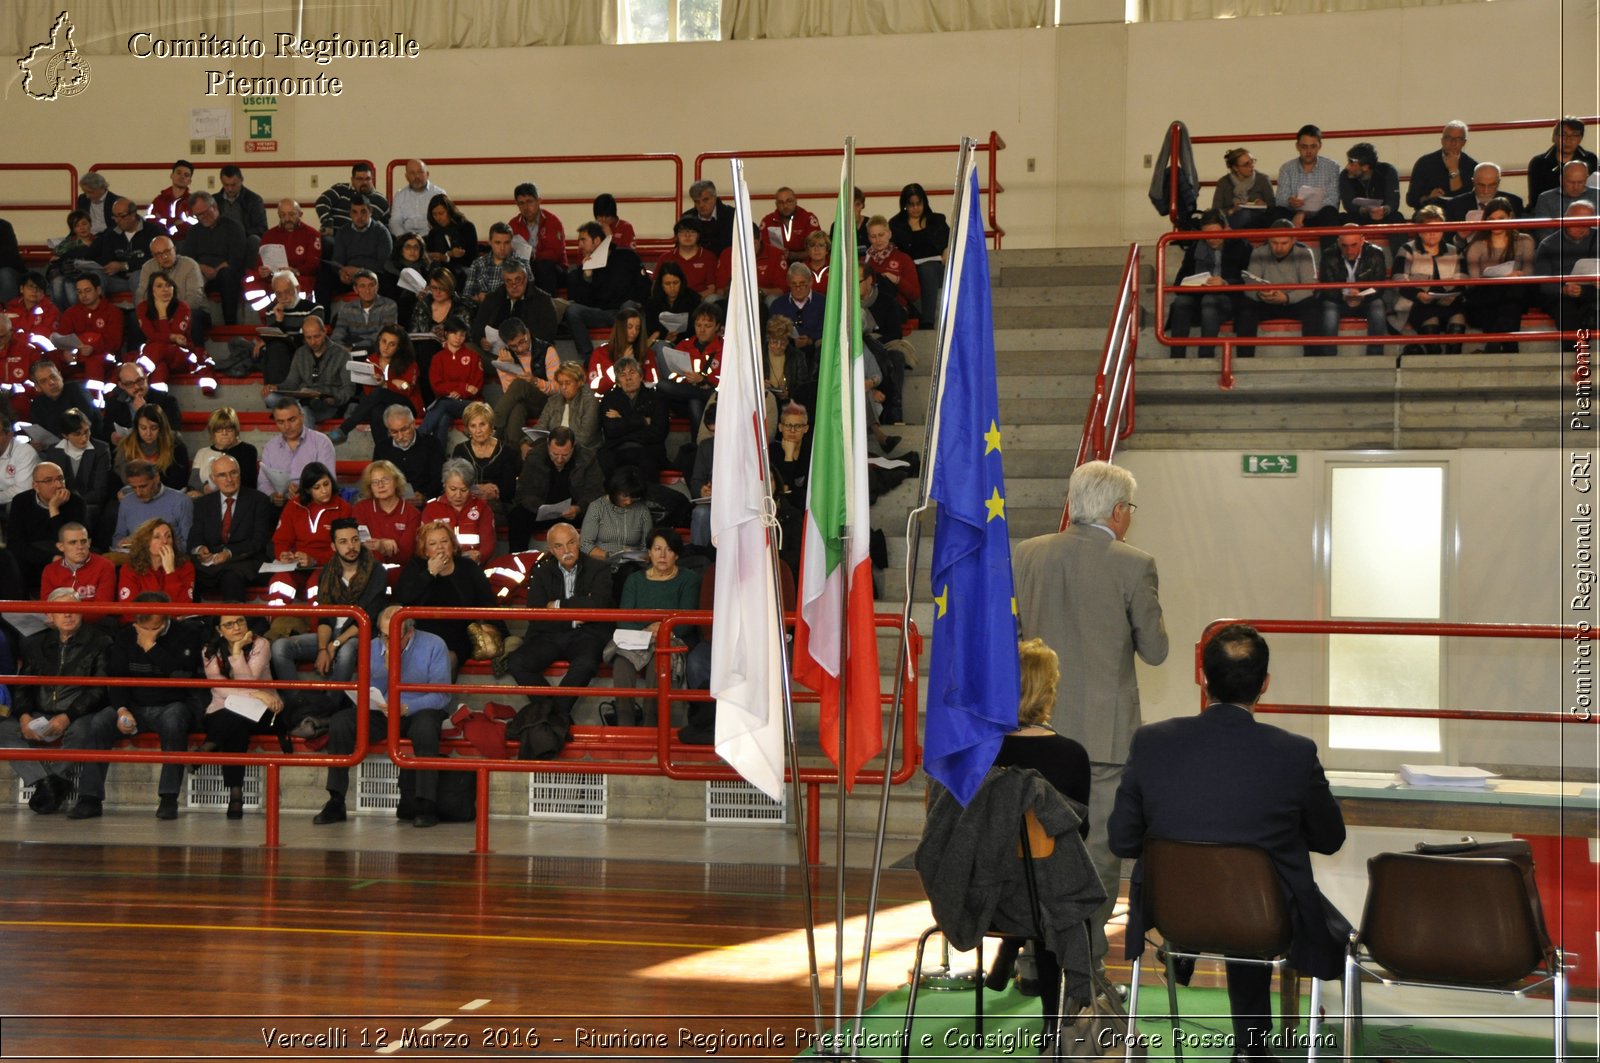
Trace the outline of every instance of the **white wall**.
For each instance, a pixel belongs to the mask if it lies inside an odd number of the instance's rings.
[[[692,157],[705,150],[835,146],[852,133],[861,145],[953,142],[962,134],[1001,133],[1002,222],[1008,246],[1098,245],[1151,237],[1162,225],[1143,197],[1151,173],[1142,166],[1170,119],[1184,118],[1195,133],[1292,130],[1309,119],[1329,128],[1440,122],[1455,116],[1481,121],[1600,111],[1595,78],[1595,0],[1502,0],[1498,2],[1378,12],[1176,23],[1071,25],[1059,29],[623,47],[596,46],[477,52],[433,51],[411,62],[340,61],[324,67],[278,61],[162,60],[92,55],[92,83],[79,97],[44,104],[24,98],[12,63],[0,102],[1,157],[8,161],[168,160],[188,153],[188,110],[204,106],[234,107],[236,152],[226,160],[249,166],[239,102],[204,96],[204,69],[232,65],[242,76],[326,71],[346,83],[342,98],[282,101],[275,130],[282,158],[525,155],[662,151]],[[953,158],[863,162],[862,182],[891,188],[913,178],[931,186],[949,184]],[[763,191],[785,181],[816,192],[832,186],[836,165],[809,163],[751,165],[752,188]],[[550,167],[532,175],[557,195],[586,195],[636,179],[631,174]],[[1474,137],[1472,145],[1518,166],[1548,141],[1539,133]],[[439,182],[455,193],[506,194],[510,175],[484,174],[481,189],[470,177],[439,168]],[[31,199],[61,186],[8,174],[0,200]],[[315,198],[308,182],[255,180],[262,192]],[[1382,146],[1402,167],[1432,143],[1420,138]],[[109,31],[85,4],[73,12],[82,38]],[[271,17],[241,13],[237,28],[259,36],[279,28]],[[164,183],[153,174],[112,186],[148,198]],[[646,236],[666,232],[666,209],[657,207],[637,219]],[[20,218],[24,240],[55,232],[53,220]],[[1220,172],[1220,147],[1200,159],[1204,177]],[[1279,144],[1260,151],[1271,171],[1289,152]],[[1434,88],[1401,90],[1419,77]]]

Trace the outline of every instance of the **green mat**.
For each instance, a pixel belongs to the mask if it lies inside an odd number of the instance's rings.
[[[974,995],[970,988],[951,991],[920,990],[917,1001],[917,1017],[910,1032],[910,1059],[1032,1059],[1038,1055],[1042,1023],[1038,998],[1022,996],[1013,986],[1000,993],[985,991],[983,1034],[979,1036],[973,1016]],[[1365,1026],[1362,1060],[1414,1060],[1511,1063],[1551,1059],[1549,1020],[1529,1020],[1530,1037],[1491,1035],[1372,1019]],[[1183,1017],[1181,1059],[1195,1063],[1229,1059],[1233,1051],[1226,990],[1181,988],[1177,997]],[[861,1059],[891,1063],[901,1058],[908,988],[903,986],[878,998],[863,1017]],[[1141,987],[1138,1028],[1146,1060],[1176,1060],[1164,985]],[[1306,1059],[1307,1020],[1303,1017],[1296,1035],[1287,1038],[1275,1029],[1274,1055],[1285,1061]],[[1332,1016],[1319,1032],[1318,1060],[1341,1059],[1341,1018]],[[1595,1046],[1569,1042],[1568,1060],[1584,1063],[1598,1061]],[[797,1058],[818,1055],[816,1045]],[[1309,994],[1302,994],[1302,1008],[1309,1008]]]

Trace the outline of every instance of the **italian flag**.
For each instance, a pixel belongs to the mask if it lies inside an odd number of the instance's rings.
[[[821,695],[820,743],[838,768],[848,790],[862,766],[882,751],[882,711],[869,548],[865,393],[858,257],[852,208],[853,154],[848,146],[841,174],[823,336],[819,351],[818,396],[812,418],[813,444],[803,542],[795,652],[795,677]],[[840,685],[846,694],[845,755],[841,762],[839,743]]]

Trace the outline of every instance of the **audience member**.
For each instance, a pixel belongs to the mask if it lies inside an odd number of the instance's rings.
[[[160,223],[168,234],[179,240],[184,238],[195,219],[190,190],[194,168],[188,160],[179,159],[173,164],[170,171],[170,185],[155,196],[149,209],[149,216]]]
[[[508,514],[512,551],[525,551],[536,525],[550,519],[580,523],[588,507],[604,493],[604,483],[596,450],[579,446],[571,428],[559,426],[552,429],[545,445],[535,445],[526,457],[518,481],[514,505]],[[540,519],[541,508],[563,502],[567,504],[560,513]]]
[[[1354,221],[1359,224],[1395,223],[1404,220],[1399,215],[1399,176],[1393,165],[1379,161],[1375,146],[1368,142],[1360,142],[1346,150],[1347,162],[1339,181],[1340,200],[1345,212],[1341,217],[1342,222]]]
[[[193,473],[190,486],[196,496],[213,492],[215,488],[210,473],[210,467],[218,458],[227,457],[235,460],[241,485],[253,485],[259,481],[259,455],[254,445],[241,440],[241,428],[237,412],[226,406],[214,410],[208,419],[207,432],[211,442],[195,454],[193,461]]]
[[[468,462],[473,470],[472,496],[488,505],[494,515],[501,518],[515,491],[516,479],[521,466],[520,448],[508,445],[495,434],[493,410],[483,402],[468,404],[462,415],[467,437],[452,450],[452,459]],[[449,493],[448,465],[444,473],[445,493]]]
[[[482,354],[467,343],[469,328],[464,318],[451,316],[444,324],[445,346],[432,357],[429,368],[429,379],[435,398],[428,408],[420,428],[421,434],[434,436],[442,449],[448,440],[454,421],[470,403],[484,395],[485,378],[484,365]]]
[[[191,227],[181,249],[183,254],[196,262],[204,280],[205,289],[216,293],[221,304],[224,322],[229,325],[237,324],[243,293],[243,280],[250,258],[249,237],[242,225],[232,219],[222,216],[214,196],[205,192],[197,192],[191,199],[197,223]]]
[[[494,596],[482,567],[464,560],[453,529],[447,521],[424,522],[417,536],[417,555],[403,570],[393,595],[395,602],[402,605],[462,609],[491,609],[495,603]],[[423,619],[418,622],[419,629],[437,635],[450,653],[450,673],[452,680],[460,665],[473,657],[473,643],[467,620]],[[493,614],[486,614],[482,622],[501,628],[500,623],[488,618]]]
[[[600,423],[604,438],[601,454],[602,468],[609,473],[620,467],[635,467],[646,482],[657,482],[667,459],[664,445],[668,430],[668,418],[665,404],[660,401],[655,388],[644,385],[641,367],[633,357],[624,357],[616,366],[616,387],[607,392],[599,407]]]
[[[402,284],[402,276],[409,271],[424,279],[429,271],[423,239],[418,233],[408,231],[396,236],[389,256],[379,274],[379,292],[396,303],[400,321],[410,322],[417,309],[418,293],[410,289],[417,279],[408,276]]]
[[[509,320],[516,318],[537,337],[555,337],[560,321],[553,301],[547,292],[530,284],[528,270],[514,261],[502,269],[502,286],[487,296],[473,317],[472,334],[475,343],[484,343],[489,328],[501,330]]]
[[[67,410],[60,418],[60,442],[42,453],[40,461],[49,461],[62,468],[68,489],[85,504],[85,524],[92,529],[102,530],[101,518],[113,491],[112,458],[106,443],[92,438],[89,419],[81,410]]]
[[[14,228],[10,222],[0,218],[0,304],[4,304],[17,296],[19,280],[26,267],[22,259]]]
[[[1406,202],[1414,211],[1429,203],[1442,207],[1447,200],[1468,191],[1469,175],[1474,173],[1478,162],[1463,151],[1468,135],[1468,126],[1457,119],[1448,123],[1441,133],[1441,149],[1418,157],[1411,170]]]
[[[1337,253],[1326,255],[1322,260],[1319,277],[1322,282],[1338,282],[1345,286],[1339,289],[1325,289],[1318,293],[1322,301],[1324,317],[1321,335],[1338,336],[1340,321],[1345,318],[1365,318],[1368,336],[1384,336],[1389,334],[1382,289],[1371,288],[1370,283],[1389,279],[1386,258],[1380,249],[1367,243],[1358,226],[1351,222],[1337,240]],[[1366,346],[1368,356],[1382,355],[1385,347],[1376,344]],[[1331,348],[1323,348],[1317,353],[1333,353]]]
[[[120,442],[133,428],[134,417],[144,405],[153,404],[162,410],[169,424],[181,424],[181,412],[176,397],[163,387],[154,391],[150,387],[150,380],[136,363],[126,362],[116,368],[116,389],[108,392],[100,429],[101,437],[114,444]]]
[[[1590,173],[1600,168],[1600,157],[1580,146],[1586,129],[1582,120],[1568,116],[1557,121],[1552,129],[1551,148],[1533,157],[1528,164],[1528,204],[1536,204],[1542,194],[1559,186],[1565,165],[1572,161],[1582,161]]]
[[[529,262],[532,277],[536,285],[546,293],[553,293],[566,283],[567,254],[564,228],[559,218],[542,208],[538,187],[529,181],[516,185],[513,194],[518,213],[509,222],[515,240],[514,249],[519,257]],[[526,314],[518,314],[532,327],[539,330],[539,324]],[[540,334],[554,334],[552,330]]]
[[[289,197],[279,200],[276,208],[279,224],[268,230],[261,239],[261,250],[271,245],[282,248],[283,266],[268,265],[265,255],[261,254],[256,273],[258,278],[266,281],[280,269],[287,269],[293,272],[300,291],[308,293],[314,291],[322,260],[323,245],[321,234],[302,221],[303,212],[299,204]]]
[[[717,404],[707,406],[702,422],[705,435],[695,448],[693,464],[687,482],[692,503],[690,523],[691,545],[698,547],[711,547],[710,501],[713,490],[713,474],[715,457]]]
[[[253,259],[255,252],[268,229],[268,221],[263,197],[245,186],[242,170],[235,164],[225,164],[219,171],[220,192],[215,196],[216,205],[223,217],[237,222],[245,232],[249,242],[247,259]]]
[[[497,538],[493,511],[486,502],[474,496],[477,483],[475,470],[471,462],[456,457],[444,462],[441,473],[443,487],[439,496],[429,501],[423,509],[422,518],[424,526],[435,522],[448,525],[453,533],[461,556],[480,567],[494,555]]]
[[[1513,217],[1522,215],[1525,210],[1523,199],[1501,189],[1501,168],[1493,162],[1483,162],[1476,165],[1473,172],[1471,189],[1445,201],[1444,208],[1447,221],[1471,221],[1480,220],[1492,201],[1497,198],[1504,200]]]
[[[712,297],[717,291],[717,255],[701,246],[702,226],[685,215],[674,224],[674,246],[657,261],[656,276],[661,276],[662,271],[669,263],[677,268],[680,278],[698,298]]]
[[[119,197],[110,191],[106,177],[98,171],[89,171],[78,179],[79,194],[76,198],[75,209],[85,212],[90,217],[92,233],[96,236],[116,226],[113,211],[114,205]]]
[[[44,685],[18,685],[12,689],[14,717],[0,719],[0,747],[22,748],[22,743],[59,744],[65,748],[87,748],[86,734],[97,711],[104,705],[108,690],[104,682],[81,682],[106,676],[109,641],[103,630],[79,613],[46,613],[47,628],[28,636],[21,644],[21,668],[22,674],[59,677],[56,682]],[[64,761],[35,762],[15,760],[10,765],[24,783],[35,788],[29,807],[39,815],[58,811],[73,788],[68,773],[73,765]],[[82,797],[69,815],[79,819],[99,814],[99,799],[86,805]],[[78,600],[70,588],[62,588],[45,596],[49,602]],[[46,720],[42,731],[35,731],[36,720]],[[79,805],[85,813],[75,814]]]
[[[18,566],[23,587],[31,596],[40,583],[45,568],[54,560],[63,529],[68,523],[80,525],[86,520],[84,502],[70,491],[61,466],[42,460],[33,469],[31,490],[18,494],[11,503],[5,522],[5,550]]]
[[[489,253],[475,258],[465,274],[464,296],[470,303],[482,304],[487,297],[503,285],[503,276],[509,266],[520,266],[530,268],[528,263],[512,251],[513,234],[509,225],[498,221],[489,227]]]
[[[326,565],[332,554],[332,543],[328,529],[334,521],[353,516],[353,510],[338,492],[331,467],[312,461],[302,471],[295,496],[286,503],[272,537],[273,554],[279,562],[294,563],[299,569]]]
[[[136,460],[127,465],[124,476],[128,491],[121,496],[111,541],[116,551],[124,552],[136,529],[152,519],[159,518],[172,526],[175,532],[175,549],[186,552],[192,524],[193,503],[185,492],[168,487],[163,483],[155,465],[146,460]]]
[[[327,331],[319,318],[309,315],[302,324],[302,343],[293,356],[287,373],[278,385],[262,385],[269,400],[274,394],[287,394],[299,399],[314,423],[339,416],[355,397],[357,387],[349,371],[350,350]],[[375,281],[368,275],[357,282],[375,291]],[[340,303],[341,313],[354,302]]]
[[[900,195],[900,211],[889,220],[893,244],[911,258],[917,269],[922,294],[919,313],[922,328],[932,329],[937,318],[948,252],[949,226],[944,216],[930,210],[926,190],[918,183],[913,182],[902,189]],[[808,246],[795,260],[804,262],[810,258],[809,239]]]
[[[431,333],[436,344],[442,346],[445,341],[444,324],[454,316],[469,321],[478,308],[458,294],[455,276],[447,267],[440,266],[427,269],[427,286],[417,295],[409,323],[409,331],[416,334]]]
[[[687,373],[665,372],[657,390],[672,406],[684,408],[691,422],[691,435],[696,434],[699,421],[707,402],[714,393],[719,380],[723,342],[721,334],[722,315],[718,305],[702,303],[694,312],[692,318],[693,334],[677,344],[675,349],[687,355],[690,363]]]
[[[135,462],[151,462],[165,486],[178,491],[187,491],[190,475],[190,457],[182,437],[173,431],[163,410],[154,404],[145,404],[134,416],[135,431],[128,434],[112,451],[113,472],[126,481],[128,468]]]
[[[295,352],[300,347],[304,322],[315,315],[326,328],[323,310],[302,295],[296,275],[287,269],[272,275],[270,282],[272,301],[260,311],[260,333],[254,341],[251,355],[252,361],[258,364],[265,384],[272,385],[280,383],[287,374]]]
[[[411,407],[396,403],[384,412],[386,436],[374,440],[373,459],[391,462],[402,474],[412,493],[403,497],[417,505],[438,494],[442,487],[440,472],[444,459],[443,447],[434,435],[419,432]]]
[[[406,233],[422,234],[428,229],[430,206],[434,197],[445,194],[443,189],[431,181],[428,164],[419,159],[409,159],[404,166],[405,184],[395,192],[389,213],[388,226],[396,240]]]
[[[261,455],[256,489],[269,496],[275,506],[282,506],[286,501],[292,485],[300,479],[307,464],[316,463],[330,469],[337,463],[333,445],[326,435],[305,425],[305,412],[297,400],[283,397],[272,406],[272,416],[278,435],[267,442]]]
[[[88,214],[80,210],[74,210],[67,215],[67,235],[52,248],[45,274],[50,301],[58,308],[69,308],[76,297],[74,282],[80,274],[77,262],[88,261],[93,240]]]
[[[132,686],[113,683],[108,685],[108,705],[86,719],[75,745],[74,727],[69,727],[64,743],[67,748],[108,749],[120,738],[148,732],[158,733],[162,751],[186,751],[189,735],[199,721],[198,707],[203,699],[203,688],[167,686]],[[106,675],[111,678],[169,679],[197,677],[203,630],[198,623],[151,613],[135,615],[132,623],[116,631],[106,655]],[[78,801],[68,818],[90,818],[100,815],[107,764],[86,762],[79,767]],[[157,819],[170,820],[177,817],[179,789],[185,772],[182,764],[168,763],[162,765],[158,782]],[[167,596],[155,591],[138,594],[134,604],[167,604]]]
[[[365,271],[373,275],[387,263],[392,249],[392,237],[380,218],[375,217],[369,197],[355,196],[349,202],[350,222],[338,228],[333,237],[319,277],[319,289],[323,302],[331,304],[337,295],[350,292],[358,276]]]
[[[672,528],[656,527],[647,531],[648,567],[629,574],[622,590],[620,608],[627,610],[693,610],[699,607],[700,572],[680,567],[683,544]],[[613,671],[613,685],[619,689],[640,686],[642,677],[652,675],[655,656],[660,647],[657,643],[644,650],[623,649],[614,645],[606,649]],[[656,726],[659,701],[646,697],[641,708],[638,697],[618,694],[615,701],[616,724],[623,726]],[[624,621],[617,625],[618,629],[643,630],[657,636],[660,622]],[[697,641],[698,628],[686,625],[675,629],[683,642]]]
[[[61,526],[56,547],[59,556],[46,566],[40,580],[40,600],[51,600],[54,593],[63,589],[71,593],[77,600],[110,603],[115,600],[117,576],[116,567],[106,558],[92,552],[89,532],[83,524],[69,522]]]
[[[1465,258],[1468,275],[1475,278],[1487,276],[1515,277],[1528,276],[1534,272],[1536,241],[1534,237],[1508,226],[1474,232],[1466,248]],[[1474,286],[1468,294],[1466,312],[1468,324],[1480,331],[1494,333],[1511,333],[1519,330],[1522,317],[1527,309],[1529,286],[1509,284]],[[1509,221],[1516,216],[1508,201],[1498,196],[1485,204],[1482,221]],[[1516,353],[1521,349],[1516,342],[1489,342],[1484,349],[1490,353]]]
[[[464,285],[469,267],[478,255],[478,237],[475,225],[462,214],[446,194],[438,193],[429,201],[429,223],[424,239],[428,259],[431,265],[447,268],[453,273],[459,286]],[[510,242],[508,238],[505,245],[508,251]]]
[[[596,223],[600,224],[616,246],[624,248],[633,248],[636,240],[636,234],[632,224],[620,218],[615,197],[609,193],[602,193],[595,197],[592,207],[592,214]]]
[[[876,214],[867,222],[868,245],[864,273],[868,271],[894,287],[897,301],[901,309],[909,313],[916,307],[921,294],[920,282],[916,268],[909,257],[892,243],[887,221]]]
[[[506,658],[507,669],[519,686],[543,685],[545,670],[556,660],[564,659],[568,666],[558,686],[576,690],[586,687],[598,670],[614,625],[604,620],[531,620],[523,644]],[[529,575],[527,608],[568,609],[612,609],[614,601],[609,565],[583,555],[578,530],[570,523],[560,522],[551,526],[546,537],[547,550]],[[554,698],[554,710],[569,721],[576,697]]]
[[[1257,720],[1252,711],[1269,683],[1267,644],[1252,627],[1231,624],[1213,637],[1203,651],[1205,709],[1198,716],[1180,717],[1146,725],[1133,734],[1108,827],[1109,847],[1119,856],[1140,859],[1132,872],[1127,940],[1130,958],[1141,953],[1153,915],[1143,894],[1143,852],[1146,839],[1251,845],[1266,850],[1288,895],[1293,929],[1288,955],[1293,969],[1321,979],[1338,979],[1351,926],[1320,893],[1313,879],[1310,852],[1334,854],[1345,842],[1345,824],[1319,763],[1315,741]],[[1271,1058],[1271,969],[1261,964],[1227,964],[1227,979],[1235,1059]]]
[[[537,421],[538,427],[553,431],[557,427],[571,428],[579,444],[588,448],[598,448],[601,442],[600,414],[599,405],[595,395],[586,385],[586,374],[582,364],[575,361],[561,363],[555,374],[556,390],[549,394]]]
[[[547,396],[557,390],[555,374],[560,365],[560,357],[554,344],[547,340],[535,338],[520,319],[513,317],[504,320],[499,329],[501,347],[498,356],[504,363],[516,366],[522,371],[514,376],[498,368],[503,394],[493,405],[493,427],[496,435],[510,444],[519,445],[524,442],[523,429],[541,413],[547,401]]]
[[[415,353],[408,335],[401,326],[390,324],[379,329],[373,352],[366,362],[373,367],[379,383],[367,387],[339,426],[328,433],[331,442],[336,446],[343,443],[357,426],[364,423],[370,427],[375,441],[385,434],[384,413],[394,403],[408,403],[416,414],[422,413],[422,401]]]
[[[807,256],[804,261],[813,276],[813,291],[820,295],[826,294],[827,288],[827,278],[831,257],[831,244],[828,234],[819,232],[811,235],[807,240]],[[859,247],[866,247],[863,242]]]
[[[13,499],[31,488],[34,470],[39,460],[37,453],[25,437],[16,435],[14,424],[7,418],[0,416],[0,511],[10,506]]]
[[[398,640],[390,639],[389,626],[396,607],[389,607],[380,615],[379,636],[372,640],[369,666],[373,687],[386,691],[390,653],[401,655],[401,681],[407,684],[449,684],[452,672],[444,644],[435,636],[418,628],[414,620],[403,620]],[[418,757],[437,757],[440,750],[440,732],[452,698],[446,693],[415,693],[395,698],[394,705],[400,713],[400,734],[409,738]],[[327,750],[332,755],[348,754],[356,750],[358,705],[344,705],[331,717]],[[316,826],[345,821],[345,798],[349,776],[348,768],[329,768],[326,785],[330,798],[312,820]],[[417,805],[413,822],[418,828],[437,825],[437,772],[419,771],[416,776]],[[371,706],[368,710],[368,742],[380,743],[387,727],[386,707]]]
[[[683,213],[682,218],[698,223],[701,230],[700,245],[715,256],[732,245],[735,212],[732,206],[719,200],[715,183],[709,180],[697,180],[689,187],[689,197],[694,206]]]
[[[769,309],[771,316],[787,318],[793,325],[792,344],[798,349],[808,352],[821,342],[824,325],[824,298],[814,296],[811,270],[804,262],[793,262],[788,269],[788,291],[774,300]]]
[[[74,282],[78,301],[61,315],[60,326],[62,333],[77,336],[79,345],[71,360],[83,368],[85,378],[97,391],[104,390],[100,385],[107,380],[110,372],[122,350],[124,338],[124,316],[122,310],[103,297],[102,282],[95,273],[84,273]]]
[[[30,270],[23,274],[20,281],[18,297],[10,301],[5,308],[13,320],[13,327],[20,331],[47,338],[58,332],[61,314],[60,310],[47,294],[47,283],[43,275],[36,271]]]
[[[370,164],[359,162],[352,166],[350,182],[330,185],[319,197],[315,205],[320,220],[321,234],[324,239],[330,239],[340,230],[355,222],[355,200],[361,199],[373,218],[383,225],[387,224],[390,214],[389,202],[376,191],[374,172]]]
[[[1587,185],[1590,170],[1588,164],[1580,160],[1573,160],[1562,167],[1559,185],[1540,194],[1530,211],[1531,217],[1554,218],[1564,218],[1572,204],[1585,201],[1591,205],[1600,204],[1600,191]]]
[[[588,386],[598,396],[604,397],[613,387],[616,381],[616,365],[621,360],[629,357],[639,363],[643,377],[647,383],[654,384],[659,380],[653,351],[644,334],[644,318],[640,311],[632,308],[626,308],[617,312],[613,322],[612,333],[608,342],[595,350],[590,359]]]
[[[764,241],[756,226],[754,268],[757,286],[764,306],[787,290],[787,271],[788,265],[785,255]],[[732,248],[719,252],[717,264],[715,298],[719,300],[725,298],[731,284],[732,272]]]
[[[256,580],[262,564],[273,559],[272,536],[276,517],[269,499],[259,491],[243,485],[247,481],[240,461],[230,454],[221,453],[207,464],[208,483],[212,487],[194,503],[193,524],[188,544],[196,563],[195,579],[202,593],[218,592],[224,602],[245,602],[249,586]]]
[[[651,347],[658,343],[674,346],[688,333],[691,314],[700,301],[700,294],[691,288],[680,265],[668,259],[663,259],[657,266],[649,295],[644,305],[644,316],[646,343]]]
[[[1239,304],[1238,293],[1206,292],[1204,288],[1243,283],[1242,272],[1248,265],[1251,248],[1247,240],[1240,239],[1230,240],[1218,235],[1202,240],[1192,241],[1186,245],[1184,259],[1176,279],[1177,285],[1167,311],[1166,332],[1173,337],[1187,337],[1191,334],[1196,313],[1200,319],[1202,337],[1211,338],[1219,335],[1222,324],[1233,319]],[[1221,212],[1211,210],[1202,215],[1200,229],[1204,232],[1219,234],[1228,229]],[[1214,358],[1215,347],[1201,345],[1198,349],[1198,358]],[[1185,358],[1187,347],[1173,346],[1169,353],[1171,358]],[[1197,277],[1203,278],[1197,286],[1192,280]]]
[[[153,518],[142,523],[131,535],[127,549],[128,560],[119,570],[117,598],[122,602],[134,601],[147,592],[159,592],[164,596],[162,600],[174,602],[194,602],[195,567],[181,552],[172,524],[165,519]]]
[[[99,412],[80,384],[64,382],[61,372],[53,362],[42,358],[30,367],[30,376],[36,388],[29,405],[30,422],[58,436],[64,435],[64,416],[68,410],[76,410],[94,426],[98,424]]]
[[[144,265],[153,258],[150,247],[153,240],[164,235],[166,231],[156,222],[145,219],[131,200],[120,198],[113,202],[112,215],[113,225],[98,236],[91,248],[91,257],[101,265],[106,279],[105,286],[108,293],[119,294],[133,291]]]
[[[358,500],[354,506],[355,519],[368,531],[367,546],[379,560],[389,565],[402,566],[410,562],[414,556],[416,536],[421,523],[420,510],[406,502],[407,486],[404,474],[391,461],[375,460],[364,468],[359,483]]]
[[[1225,152],[1225,162],[1228,172],[1216,182],[1211,209],[1224,215],[1232,229],[1260,228],[1275,220],[1279,213],[1275,208],[1275,199],[1271,184],[1265,174],[1256,171],[1254,155],[1246,148],[1237,147]]]
[[[252,736],[274,733],[284,704],[276,691],[265,685],[259,688],[213,687],[203,715],[206,738],[199,750],[203,752],[243,753],[248,750]],[[204,678],[214,681],[253,680],[264,682],[271,679],[269,642],[252,631],[247,617],[241,615],[216,616],[212,636],[200,651]],[[243,787],[245,766],[241,764],[222,765],[220,774],[228,795],[225,817],[238,820],[243,817]],[[260,707],[253,719],[237,711],[241,699],[253,700]]]
[[[809,407],[815,403],[817,384],[816,347],[800,348],[793,346],[794,326],[788,318],[775,315],[769,319],[765,330],[766,340],[763,363],[766,388],[764,422],[768,427],[770,436],[778,419],[778,410],[793,399]]]
[[[170,237],[158,236],[150,241],[151,258],[142,266],[135,296],[136,304],[144,304],[149,297],[152,278],[163,272],[175,289],[177,299],[187,307],[193,319],[189,337],[195,349],[203,351],[204,338],[209,329],[211,320],[204,288],[205,279],[198,265],[193,259],[178,253],[176,245]],[[154,338],[147,332],[144,339],[149,340]],[[142,316],[138,319],[142,329],[144,320]]]
[[[1430,203],[1418,211],[1416,221],[1431,226],[1419,232],[1396,252],[1393,274],[1395,280],[1406,279],[1419,282],[1417,286],[1396,288],[1397,297],[1389,319],[1398,332],[1435,337],[1442,332],[1459,335],[1466,330],[1461,287],[1457,285],[1432,283],[1457,279],[1466,273],[1462,256],[1455,246],[1445,240],[1443,210]],[[1402,354],[1423,353],[1424,348],[1407,344]],[[1436,354],[1442,351],[1437,344],[1428,344],[1427,353]],[[1452,345],[1448,353],[1459,353],[1460,346]]]
[[[1322,335],[1323,315],[1322,302],[1311,289],[1291,289],[1267,288],[1248,292],[1236,309],[1236,334],[1241,337],[1257,337],[1261,321],[1276,318],[1292,318],[1300,322],[1303,336]],[[1315,284],[1317,277],[1314,259],[1310,250],[1296,240],[1292,232],[1271,234],[1264,246],[1256,247],[1250,257],[1249,272],[1268,284]],[[1329,354],[1332,350],[1308,346],[1304,353],[1308,356]],[[1274,229],[1293,229],[1292,223],[1284,218],[1272,224]],[[1254,357],[1253,346],[1244,346],[1238,352],[1239,357]]]
[[[1308,124],[1300,128],[1296,137],[1297,156],[1281,165],[1277,178],[1276,204],[1298,227],[1328,227],[1338,224],[1340,167],[1333,160],[1321,156],[1322,134],[1319,126]]]
[[[580,547],[587,556],[610,564],[619,582],[638,565],[645,550],[653,519],[648,507],[644,502],[645,489],[643,480],[636,469],[624,466],[606,478],[606,495],[588,506],[582,521]]]
[[[21,328],[14,328],[11,314],[0,311],[0,390],[11,390],[10,400],[13,415],[26,416],[28,396],[22,389],[28,377],[28,369],[39,357],[40,351],[33,343],[30,334]]]
[[[760,221],[761,241],[784,253],[786,261],[793,262],[805,257],[805,241],[811,232],[820,231],[821,227],[815,214],[799,206],[795,191],[786,185],[775,192],[775,208]]]
[[[356,272],[353,286],[357,299],[343,300],[335,305],[332,332],[333,342],[347,349],[371,350],[379,330],[384,326],[398,323],[398,311],[395,302],[378,294],[378,282],[376,274],[370,270]]]
[[[641,285],[647,283],[638,255],[630,249],[615,247],[597,223],[587,222],[579,227],[577,239],[582,261],[570,271],[567,280],[569,303],[565,312],[565,321],[581,361],[586,362],[593,348],[588,329],[610,324],[617,310],[629,305],[637,305]]]
[[[1570,205],[1565,216],[1567,224],[1544,238],[1538,245],[1534,272],[1541,277],[1570,277],[1565,281],[1550,281],[1539,284],[1542,308],[1556,321],[1556,327],[1564,331],[1587,329],[1593,333],[1596,328],[1597,290],[1595,278],[1591,275],[1580,279],[1569,276],[1580,262],[1600,258],[1600,244],[1594,222],[1596,211],[1592,204],[1582,201]]]
[[[148,298],[137,304],[137,318],[145,343],[141,349],[145,360],[150,366],[150,380],[163,384],[169,377],[188,373],[199,362],[195,351],[203,351],[203,342],[195,338],[196,322],[191,306],[177,297],[177,291],[172,277],[164,271],[157,271],[151,279]]]

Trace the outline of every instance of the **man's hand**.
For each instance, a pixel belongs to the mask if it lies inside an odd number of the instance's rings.
[[[615,409],[607,409],[605,416],[609,419],[621,419],[621,413]]]

